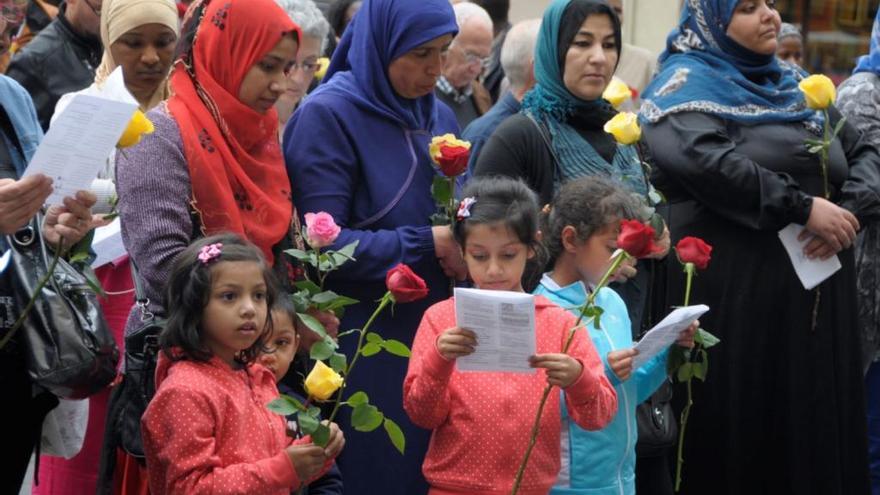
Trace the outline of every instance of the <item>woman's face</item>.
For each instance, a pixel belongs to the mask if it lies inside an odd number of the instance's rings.
[[[297,53],[295,65],[288,74],[286,90],[279,101],[285,101],[294,105],[300,101],[304,96],[314,78],[315,73],[317,69],[317,61],[320,56],[321,45],[323,40],[305,35]]]
[[[154,93],[160,84],[164,83],[173,60],[177,39],[176,33],[170,28],[162,24],[151,23],[139,26],[123,34],[110,45],[110,53],[116,63],[122,67],[124,80],[127,88],[137,96],[148,97]]]
[[[267,112],[275,103],[287,87],[287,77],[296,59],[298,44],[293,35],[289,34],[284,36],[272,49],[252,66],[243,79],[239,89],[238,99],[244,104],[260,114]]]
[[[777,52],[777,38],[781,25],[781,19],[779,14],[775,9],[775,0],[741,0],[736,7],[727,30],[727,35],[741,46],[753,52],[763,55],[771,55]]]
[[[595,14],[587,17],[574,38],[566,53],[563,77],[564,86],[576,97],[582,100],[590,101],[600,98],[607,85],[611,81],[618,59],[618,50],[614,34],[614,28],[611,18],[604,14]]]
[[[411,50],[393,61],[388,67],[388,77],[395,92],[403,98],[414,99],[427,95],[433,91],[437,80],[442,71],[444,55],[448,48],[453,38],[452,34],[447,34],[430,41]]]

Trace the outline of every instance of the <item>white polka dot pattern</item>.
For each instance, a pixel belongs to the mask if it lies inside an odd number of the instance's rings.
[[[453,361],[447,361],[437,352],[436,339],[446,329],[455,326],[454,301],[450,299],[434,305],[426,312],[416,335],[404,387],[404,407],[414,423],[434,430],[422,470],[431,485],[444,491],[492,494],[510,492],[515,474],[528,443],[529,434],[546,381],[546,375],[542,369],[536,374],[457,372]],[[603,365],[593,345],[584,332],[578,332],[568,353],[585,365],[581,377],[566,389],[566,401],[573,420],[581,427],[593,430],[602,428],[612,420],[617,408],[616,393],[604,374]],[[551,393],[543,413],[538,440],[523,479],[523,494],[547,493],[552,486],[560,467],[560,393]],[[558,353],[575,321],[571,314],[538,295],[536,301],[537,353]]]

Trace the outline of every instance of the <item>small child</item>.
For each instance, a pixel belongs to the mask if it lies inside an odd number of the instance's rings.
[[[168,283],[167,302],[169,313],[166,327],[160,337],[161,348],[156,371],[157,391],[142,419],[142,432],[151,494],[262,493],[284,495],[324,473],[341,448],[341,435],[337,435],[326,448],[315,446],[306,438],[293,441],[286,435],[286,419],[267,410],[267,404],[278,395],[273,374],[263,366],[253,366],[259,352],[273,331],[268,309],[275,302],[276,290],[271,271],[258,248],[231,233],[200,239],[183,251],[175,260]]]
[[[271,312],[273,332],[267,349],[259,355],[258,362],[273,372],[280,392],[304,402],[305,398],[301,396],[281,381],[287,374],[291,364],[296,357],[300,339],[294,323],[297,318],[297,312],[288,294],[280,293]],[[299,491],[297,495],[343,495],[343,480],[338,467],[334,464],[323,476],[310,483]],[[336,423],[330,423],[331,435],[337,436],[344,442],[344,437]],[[289,424],[295,418],[289,417]]]
[[[551,494],[615,495],[635,493],[635,446],[637,438],[636,407],[650,396],[666,379],[668,349],[633,371],[633,359],[638,352],[633,349],[630,321],[625,303],[614,290],[605,287],[598,292],[595,302],[604,310],[597,330],[592,323],[586,326],[593,343],[605,362],[605,374],[615,386],[619,403],[617,414],[611,424],[599,431],[587,431],[574,424],[564,407],[562,413],[563,456],[561,472]],[[610,258],[615,251],[620,220],[634,218],[638,208],[631,196],[606,179],[591,177],[569,182],[562,187],[545,219],[544,241],[553,263],[553,271],[545,274],[535,292],[564,307],[576,312],[589,296],[588,286],[596,285],[609,267]],[[680,334],[678,344],[692,348],[696,323]]]
[[[462,494],[501,495],[510,493],[516,473],[528,445],[531,427],[546,383],[561,387],[574,420],[584,428],[600,429],[612,419],[617,407],[616,395],[604,372],[600,358],[584,332],[577,332],[567,355],[560,351],[577,318],[539,295],[535,300],[537,354],[530,358],[530,366],[539,369],[537,374],[456,371],[456,358],[471,354],[478,344],[473,332],[456,326],[454,300],[450,299],[436,304],[427,310],[416,335],[404,387],[404,407],[414,424],[434,430],[422,469],[434,495]],[[505,178],[477,178],[466,186],[454,233],[474,284],[481,289],[523,292],[521,280],[528,259],[534,257],[538,247],[538,205],[534,194],[523,182]],[[528,464],[520,491],[524,495],[546,494],[552,486],[560,467],[560,394],[551,394],[541,420],[540,433]]]

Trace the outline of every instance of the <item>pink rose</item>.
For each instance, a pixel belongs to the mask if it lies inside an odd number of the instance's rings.
[[[307,234],[307,243],[314,249],[319,249],[331,245],[336,239],[342,230],[335,222],[332,216],[324,211],[317,213],[306,213],[305,218]]]

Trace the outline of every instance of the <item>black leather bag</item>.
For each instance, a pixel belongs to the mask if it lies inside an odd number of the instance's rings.
[[[638,437],[636,448],[637,457],[649,457],[662,456],[668,454],[677,441],[678,430],[677,423],[671,403],[672,393],[672,386],[668,378],[655,393],[646,401],[637,407],[636,414]]]
[[[119,351],[97,301],[97,297],[82,274],[63,259],[59,259],[53,273],[39,293],[16,336],[25,354],[30,378],[36,384],[60,398],[69,399],[83,399],[107,387],[116,378]],[[26,307],[40,280],[48,273],[53,257],[47,249],[39,226],[42,219],[38,216],[31,224],[6,238],[9,259],[4,274],[13,291],[15,306],[21,311]]]
[[[141,433],[141,419],[150,401],[155,393],[155,372],[159,349],[159,336],[165,325],[165,320],[156,317],[149,310],[149,301],[144,294],[137,272],[132,269],[136,292],[137,304],[141,312],[141,326],[125,337],[124,376],[114,401],[118,409],[115,413],[117,433],[120,447],[130,455],[141,459],[145,457]]]

